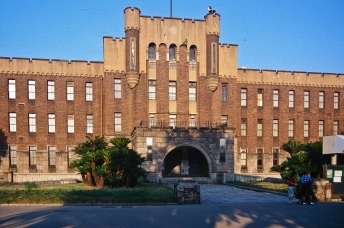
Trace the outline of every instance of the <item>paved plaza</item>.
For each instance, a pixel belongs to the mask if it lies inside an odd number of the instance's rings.
[[[283,196],[284,195],[279,195],[266,192],[260,192],[248,190],[226,185],[210,184],[200,184],[201,192],[201,203],[237,203],[241,202],[242,203],[246,202],[250,203],[255,202],[283,202],[287,203],[288,201],[287,195]],[[294,201],[296,202],[296,198]]]

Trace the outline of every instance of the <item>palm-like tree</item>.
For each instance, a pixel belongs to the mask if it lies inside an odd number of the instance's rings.
[[[291,157],[294,153],[295,154],[299,152],[304,151],[305,147],[304,144],[303,144],[299,141],[292,140],[290,141],[286,142],[288,143],[283,143],[281,147],[281,149],[282,149],[289,153]]]

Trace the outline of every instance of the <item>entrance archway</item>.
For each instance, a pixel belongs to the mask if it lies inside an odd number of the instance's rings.
[[[209,177],[209,166],[207,160],[201,151],[194,147],[188,146],[181,146],[176,148],[175,148],[167,154],[163,162],[164,168],[162,173],[163,177]]]

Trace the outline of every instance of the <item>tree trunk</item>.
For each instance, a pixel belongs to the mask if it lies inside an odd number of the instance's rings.
[[[88,183],[88,187],[89,186],[93,187],[94,185],[92,179],[92,177],[91,173],[88,172],[86,175]]]

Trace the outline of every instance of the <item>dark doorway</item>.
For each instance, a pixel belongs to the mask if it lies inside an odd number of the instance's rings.
[[[196,148],[187,146],[186,146],[176,148],[169,153],[165,158],[164,163],[163,177],[209,177],[209,170],[207,161],[204,155]]]

